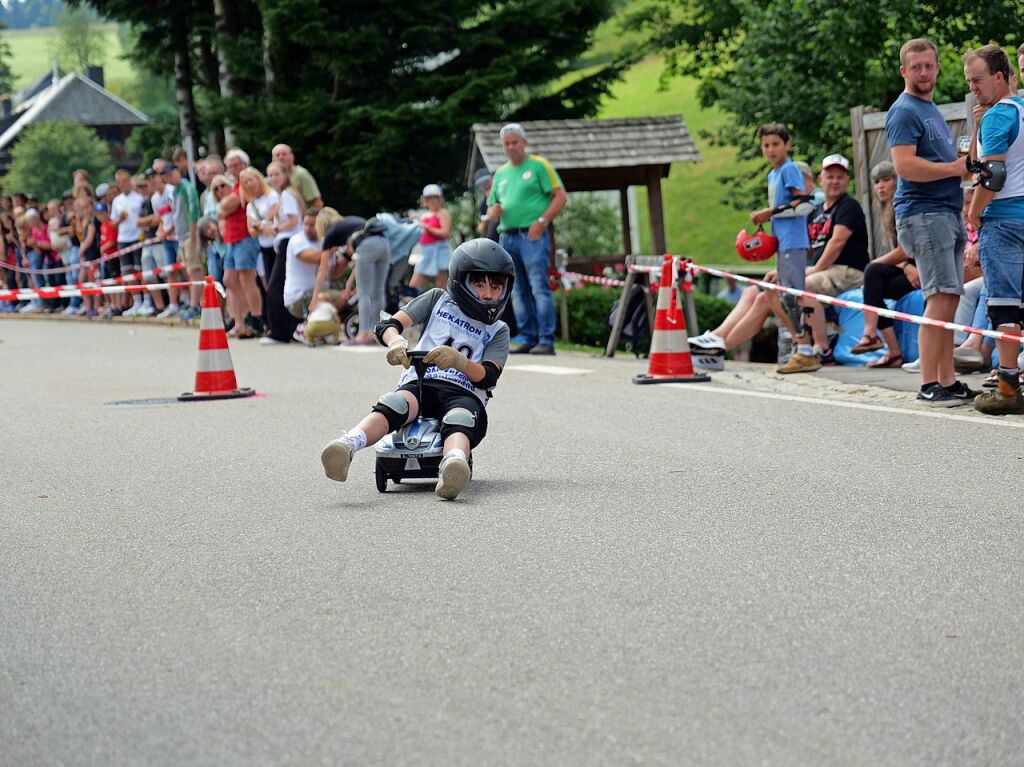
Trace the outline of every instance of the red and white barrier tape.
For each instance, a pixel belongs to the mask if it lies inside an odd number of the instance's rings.
[[[15,290],[0,290],[0,300],[25,300],[23,299],[3,298],[7,295],[36,294],[36,297],[42,297],[39,291],[46,292],[61,289],[78,289],[99,287],[141,282],[148,279],[185,269],[180,262],[167,267],[158,267],[154,269],[118,277],[84,283],[76,283],[45,288],[23,288]],[[89,261],[84,266],[88,269]]]
[[[936,327],[952,331],[959,331],[999,340],[1024,342],[1024,337],[1016,334],[961,325],[951,322],[946,322],[863,304],[834,297],[783,286],[734,274],[698,264],[684,258],[687,270],[701,272],[722,278],[729,277],[738,281],[781,293],[785,293],[797,297],[811,298],[821,303],[839,306],[924,326]]]
[[[97,264],[109,261],[120,256],[162,241],[156,238],[151,238],[131,245],[123,249],[108,254],[97,259],[73,265],[41,269],[31,269],[7,263],[0,263],[0,268],[19,273],[32,274],[53,274],[64,273],[79,269],[85,264]]]
[[[136,293],[166,289],[185,288],[195,286],[205,286],[205,281],[186,281],[184,282],[156,283],[137,285],[123,285],[70,287],[64,286],[27,290],[6,290],[0,291],[0,301],[9,301],[48,300],[84,296],[107,295],[125,293]],[[219,295],[225,296],[224,287],[219,283],[214,283]]]
[[[603,277],[586,275],[575,272],[562,272],[558,275],[563,285],[567,289],[571,289],[580,282],[596,284],[607,287],[622,287],[625,283],[621,280]]]

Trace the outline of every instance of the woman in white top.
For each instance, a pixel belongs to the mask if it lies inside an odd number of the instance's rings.
[[[267,294],[265,303],[267,317],[268,333],[260,343],[267,345],[277,342],[289,342],[297,324],[284,305],[283,292],[286,279],[286,255],[288,243],[292,236],[302,231],[302,201],[291,183],[288,172],[282,164],[276,161],[267,166],[267,178],[277,198],[270,220],[265,221],[260,233],[260,243],[262,249],[265,234],[273,237],[274,256],[270,262],[273,266],[268,270]]]
[[[263,175],[256,168],[246,168],[239,174],[240,192],[240,199],[245,206],[249,233],[258,239],[261,254],[257,269],[265,288],[267,278],[273,266],[274,254],[274,240],[271,228],[274,210],[278,203],[278,194],[269,187]]]

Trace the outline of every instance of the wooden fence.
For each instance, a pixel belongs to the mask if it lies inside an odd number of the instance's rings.
[[[870,107],[858,106],[850,110],[854,160],[854,175],[857,197],[868,219],[869,253],[880,254],[874,245],[883,241],[882,226],[877,208],[873,203],[870,169],[877,163],[891,158],[885,131],[886,112],[874,110]],[[973,97],[969,93],[964,101],[938,105],[939,110],[948,124],[955,148],[961,135],[970,135],[973,129]]]

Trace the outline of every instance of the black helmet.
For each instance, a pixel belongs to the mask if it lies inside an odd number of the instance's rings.
[[[453,253],[450,261],[447,288],[448,292],[463,312],[472,319],[489,324],[495,322],[501,315],[511,295],[514,278],[514,264],[508,252],[498,244],[488,238],[478,238],[462,243]],[[483,301],[469,285],[470,273],[502,274],[507,277],[506,287],[499,299],[492,301]]]

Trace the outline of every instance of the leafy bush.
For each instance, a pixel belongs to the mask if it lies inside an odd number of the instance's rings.
[[[35,195],[41,200],[60,197],[62,191],[72,186],[72,172],[79,167],[87,170],[93,179],[111,178],[113,173],[108,147],[92,129],[78,123],[66,121],[40,123],[27,127],[11,151],[12,160],[9,171],[2,180],[3,189],[9,193],[21,191]]]
[[[570,340],[574,343],[592,346],[605,347],[610,333],[609,317],[613,303],[619,298],[622,292],[621,288],[606,288],[594,285],[588,285],[568,292],[566,300],[569,317]],[[717,327],[733,307],[729,302],[714,296],[695,292],[694,297],[699,329],[687,329],[695,335],[702,330]],[[560,297],[556,295],[556,311],[560,313]],[[646,351],[645,343],[636,351]]]
[[[572,257],[576,259],[593,258],[618,254],[622,252],[621,216],[617,205],[612,204],[604,197],[597,193],[575,192],[570,195],[569,202],[556,222],[556,239],[559,247],[570,249]]]

